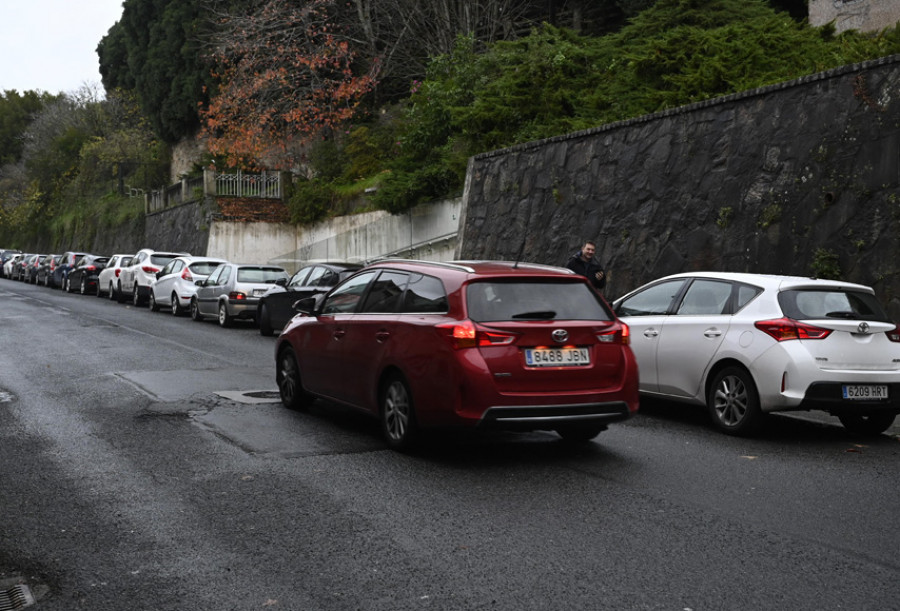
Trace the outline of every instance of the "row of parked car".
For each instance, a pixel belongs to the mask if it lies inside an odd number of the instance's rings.
[[[266,265],[239,265],[212,258],[143,250],[134,255],[114,255],[103,261],[85,253],[65,253],[45,275],[38,270],[55,256],[23,258],[57,286],[172,311],[175,315],[189,313],[194,319],[215,318],[224,327],[241,318],[257,321],[263,335],[283,328],[275,345],[275,377],[284,406],[300,410],[319,397],[357,408],[379,419],[388,446],[403,450],[417,443],[421,429],[450,426],[555,431],[566,440],[584,441],[637,412],[640,397],[659,397],[705,406],[715,427],[733,436],[755,433],[770,412],[822,410],[838,416],[845,427],[856,433],[877,434],[889,429],[900,410],[900,330],[883,309],[870,286],[828,280],[743,273],[697,272],[661,277],[609,303],[584,278],[568,269],[520,262],[479,261],[439,262],[387,260],[367,265],[312,264],[289,277],[283,268]],[[5,273],[21,279],[33,277],[13,265]]]
[[[224,328],[240,320],[258,323],[261,334],[271,336],[281,329],[296,312],[291,307],[301,297],[328,290],[341,280],[359,269],[362,265],[349,263],[316,263],[305,266],[291,276],[280,266],[261,264],[236,264],[220,258],[192,255],[188,253],[143,249],[134,254],[115,254],[108,256],[72,251],[59,254],[34,254],[0,249],[0,265],[3,277],[85,295],[93,295],[122,303],[126,301],[138,307],[147,306],[153,312],[166,308],[175,316],[189,315],[195,320],[216,319]]]

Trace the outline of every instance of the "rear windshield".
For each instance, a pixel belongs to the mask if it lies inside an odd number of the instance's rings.
[[[890,322],[889,318],[873,294],[849,290],[835,289],[813,290],[801,289],[784,291],[779,293],[778,300],[783,312],[787,317],[798,320],[830,318],[879,321]]]
[[[579,282],[521,281],[523,280],[474,282],[469,284],[466,291],[468,317],[477,322],[527,320],[599,320],[608,321],[614,317],[596,293],[586,284]]]
[[[167,264],[179,255],[150,254],[150,259],[153,264],[163,266]]]
[[[190,264],[189,268],[192,272],[203,275],[209,275],[222,263],[216,262],[196,262]]]
[[[251,283],[274,283],[281,278],[288,278],[287,273],[283,270],[275,268],[239,268],[237,274],[237,281]]]

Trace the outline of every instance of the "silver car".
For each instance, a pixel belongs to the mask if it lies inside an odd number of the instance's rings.
[[[189,311],[191,301],[197,289],[197,282],[205,279],[220,265],[227,262],[225,259],[208,257],[181,256],[170,261],[156,276],[150,287],[149,304],[150,311],[157,311],[162,307],[170,307],[173,315],[178,316],[185,314]]]
[[[191,301],[190,308],[192,318],[197,322],[209,317],[216,317],[222,327],[230,327],[236,319],[255,320],[259,298],[280,279],[286,280],[289,276],[282,267],[268,265],[227,263],[221,265],[205,280],[197,281],[197,290]]]

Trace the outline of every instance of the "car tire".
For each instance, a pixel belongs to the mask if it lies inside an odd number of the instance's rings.
[[[120,295],[119,291],[116,286],[110,281],[109,290],[109,299],[118,303],[121,303]]]
[[[190,305],[190,314],[193,321],[199,322],[203,321],[203,317],[199,309],[199,304],[196,298],[193,298]]]
[[[44,279],[44,283],[45,287],[49,288],[50,286],[50,284],[49,275],[46,275]]]
[[[86,282],[84,278],[82,278],[80,282],[79,291],[81,295],[86,295],[87,293],[87,287]]]
[[[160,307],[156,300],[151,288],[148,299],[149,307],[150,311],[154,312],[158,312],[160,309]]]
[[[226,304],[223,302],[219,304],[218,315],[218,322],[221,327],[226,328],[233,326],[233,317],[228,313]]]
[[[276,381],[282,403],[287,408],[295,410],[304,410],[308,408],[315,398],[303,389],[300,372],[295,353],[291,347],[287,346],[279,352],[276,368]]]
[[[571,443],[584,443],[592,440],[608,428],[604,425],[576,425],[572,426],[561,427],[556,429],[557,434],[566,442]]]
[[[725,368],[718,372],[709,388],[707,399],[707,407],[715,425],[726,434],[740,436],[748,436],[758,432],[764,421],[764,414],[761,409],[758,392],[750,374],[743,368],[733,366]]]
[[[879,435],[891,427],[895,419],[895,414],[891,413],[874,413],[870,414],[840,414],[838,417],[844,427],[851,433],[868,436],[874,436]]]
[[[180,305],[180,301],[177,295],[173,292],[171,296],[171,311],[174,317],[182,317],[185,313],[184,308]]]
[[[140,295],[139,284],[135,282],[132,293],[131,297],[132,305],[136,307],[143,307],[143,301]]]
[[[414,448],[418,439],[418,433],[412,396],[407,383],[400,375],[395,374],[386,379],[380,394],[380,419],[382,431],[386,442],[390,448],[399,451],[407,451]]]
[[[101,288],[101,286],[99,278],[97,279],[96,285],[95,296],[99,298],[103,298],[104,294]]]
[[[268,307],[263,303],[260,307],[258,318],[258,323],[260,334],[264,336],[270,336],[274,335],[274,331],[271,325],[270,313]]]

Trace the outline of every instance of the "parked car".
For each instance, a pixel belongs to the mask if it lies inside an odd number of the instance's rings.
[[[486,262],[441,263],[418,261],[385,261],[368,266],[327,293],[300,300],[297,308],[305,315],[293,317],[276,342],[276,379],[283,404],[290,408],[303,409],[316,397],[328,398],[378,417],[388,446],[403,450],[415,444],[421,428],[447,426],[555,431],[567,441],[584,441],[594,438],[611,423],[631,417],[638,410],[638,370],[629,346],[629,331],[583,277],[563,268],[518,263]]]
[[[105,256],[91,255],[86,255],[74,264],[75,265],[68,275],[66,283],[66,289],[68,293],[75,289],[83,295],[90,294],[97,294],[98,281],[100,272],[104,269],[110,258]]]
[[[125,296],[131,295],[132,304],[136,306],[142,306],[149,296],[151,283],[156,279],[156,274],[167,264],[172,260],[180,256],[190,255],[189,253],[156,251],[152,249],[141,249],[135,255],[129,265],[121,269],[116,289]]]
[[[766,414],[779,411],[824,410],[837,416],[848,430],[874,435],[888,429],[900,409],[900,331],[888,317],[869,286],[828,280],[765,275],[709,272],[679,274],[656,280],[615,301],[615,312],[632,328],[632,347],[640,368],[642,393],[706,406],[715,425],[726,433],[740,435],[758,431]]]
[[[41,285],[50,286],[53,270],[58,263],[62,256],[58,254],[48,254],[38,267],[36,277],[36,283]]]
[[[8,277],[5,266],[8,260],[12,258],[15,254],[22,254],[20,250],[14,249],[5,249],[0,251],[0,277]]]
[[[288,273],[279,266],[225,263],[218,266],[207,279],[198,281],[196,294],[192,297],[190,309],[192,318],[196,321],[200,321],[207,317],[216,317],[221,326],[230,327],[236,319],[255,320],[259,297],[280,279],[288,279]]]
[[[133,257],[131,254],[114,254],[109,260],[99,274],[97,284],[97,296],[100,297],[107,295],[110,300],[121,301],[121,294],[118,288],[118,279],[122,268],[129,265]]]
[[[68,251],[63,254],[53,270],[51,285],[65,289],[67,288],[66,282],[68,278],[69,273],[79,259],[88,253],[72,251]]]
[[[21,280],[27,283],[35,284],[37,275],[38,268],[47,255],[41,254],[33,254],[25,260],[21,269]]]
[[[191,299],[195,295],[197,288],[196,282],[205,279],[220,265],[227,261],[219,258],[184,256],[171,260],[156,276],[150,287],[149,306],[151,311],[157,311],[162,307],[170,307],[174,316],[180,316],[189,312]]]
[[[11,269],[11,275],[13,279],[20,281],[25,281],[25,272],[28,262],[36,255],[33,253],[24,253],[21,258],[18,258],[13,265]]]
[[[6,261],[3,265],[3,272],[5,277],[10,279],[14,279],[13,271],[17,263],[26,255],[23,253],[13,253]]]
[[[348,263],[314,263],[301,268],[287,281],[279,281],[260,297],[257,307],[257,319],[260,333],[265,336],[272,336],[276,330],[280,331],[297,312],[293,309],[293,305],[297,300],[318,293],[326,292],[345,279],[362,268],[362,264]]]

